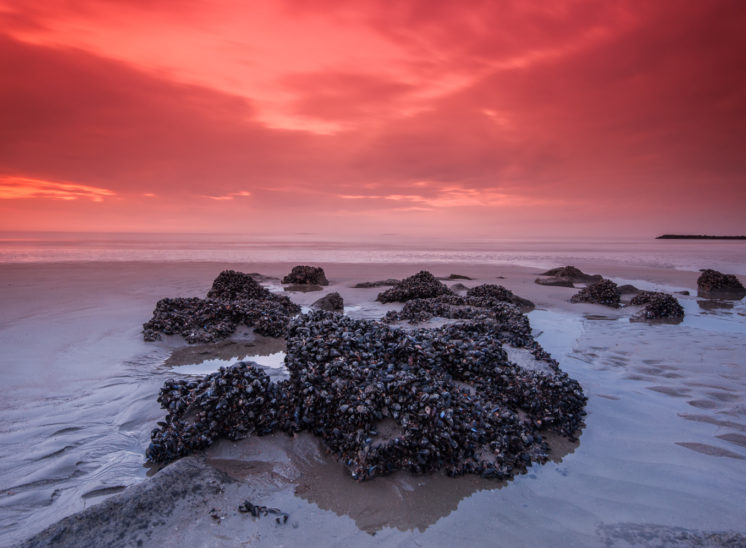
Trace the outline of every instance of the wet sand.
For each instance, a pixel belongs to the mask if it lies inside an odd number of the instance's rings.
[[[322,264],[331,283],[320,291],[285,293],[306,307],[331,290],[342,293],[347,315],[374,319],[401,305],[373,302],[383,288],[353,289],[355,282],[407,277],[424,267],[442,278],[457,273],[474,279],[446,281],[470,286],[496,282],[538,305],[528,316],[538,339],[568,373],[580,381],[589,399],[586,426],[577,446],[557,448],[551,460],[508,482],[402,474],[357,484],[312,436],[252,438],[236,443],[224,441],[185,463],[171,465],[149,480],[143,462],[151,428],[164,416],[155,399],[163,379],[175,376],[172,367],[217,358],[229,360],[241,353],[272,353],[282,348],[245,332],[214,348],[186,347],[177,336],[154,344],[141,341],[140,325],[149,318],[156,301],[165,296],[204,296],[214,277],[224,268],[263,273],[271,290],[283,291],[278,279],[290,271],[291,263],[60,263],[43,265],[0,265],[0,342],[5,390],[0,397],[0,524],[2,545],[17,543],[85,507],[87,513],[70,519],[93,534],[109,526],[115,543],[225,545],[482,545],[537,546],[655,545],[673,537],[690,546],[706,537],[713,546],[746,533],[743,497],[746,492],[746,305],[739,301],[731,308],[702,308],[695,295],[698,273],[603,264],[579,265],[585,270],[645,289],[689,290],[693,296],[676,295],[688,314],[680,325],[652,325],[628,322],[637,308],[617,309],[568,302],[577,289],[536,285],[538,269],[506,265]],[[144,517],[135,520],[145,490],[162,491],[180,475],[166,472],[176,466],[191,466],[199,482],[219,482],[221,490],[154,498]],[[237,511],[244,499],[289,513],[287,524],[276,524],[273,515],[255,518]],[[68,527],[55,543],[76,545],[70,522],[61,522],[49,535]],[[96,521],[102,500],[122,520]],[[159,490],[148,487],[159,476]]]

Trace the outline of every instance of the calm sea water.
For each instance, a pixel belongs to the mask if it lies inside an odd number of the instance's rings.
[[[582,264],[601,261],[628,266],[696,271],[702,268],[714,268],[725,272],[746,275],[746,241],[716,241],[636,239],[599,239],[491,240],[457,241],[437,239],[404,239],[398,236],[384,235],[377,240],[345,241],[320,240],[310,235],[295,235],[287,237],[252,237],[243,235],[175,234],[6,233],[0,233],[0,263],[122,261],[288,262],[347,263],[436,263],[511,264],[544,268],[565,264]]]

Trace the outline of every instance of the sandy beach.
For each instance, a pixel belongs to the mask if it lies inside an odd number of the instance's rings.
[[[696,298],[697,271],[589,261],[579,267],[621,283],[675,294],[687,314],[680,325],[629,322],[639,307],[615,308],[568,302],[577,289],[536,285],[533,281],[543,269],[513,265],[414,263],[320,263],[331,283],[320,291],[284,293],[304,307],[331,291],[339,291],[351,318],[376,319],[401,305],[374,302],[382,288],[352,289],[357,282],[406,277],[424,268],[443,278],[456,273],[473,279],[453,280],[469,287],[496,282],[537,305],[528,315],[537,340],[583,388],[588,399],[586,425],[576,444],[556,444],[550,460],[505,483],[473,477],[417,476],[402,472],[359,484],[313,435],[252,437],[239,442],[225,441],[156,472],[144,463],[151,430],[164,414],[155,399],[164,379],[185,374],[173,369],[188,365],[214,367],[250,356],[272,356],[282,351],[282,343],[241,333],[225,344],[187,347],[178,336],[146,344],[140,330],[160,297],[203,296],[218,273],[227,268],[266,275],[264,286],[282,293],[281,279],[295,263],[137,262],[16,264],[0,264],[0,341],[4,390],[1,398],[0,545],[13,545],[40,533],[28,545],[75,545],[92,539],[103,544],[180,546],[410,545],[601,546],[694,545],[701,540],[715,546],[744,540],[746,473],[746,305],[741,301],[714,308]],[[244,500],[288,513],[288,523],[278,524],[272,516],[254,518],[237,510]]]

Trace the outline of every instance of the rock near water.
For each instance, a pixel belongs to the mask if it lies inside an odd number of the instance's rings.
[[[217,341],[228,337],[233,334],[239,325],[251,326],[258,334],[276,337],[284,335],[291,317],[301,311],[300,307],[292,302],[285,296],[274,295],[255,281],[250,275],[230,270],[219,273],[205,299],[195,298],[163,298],[157,303],[151,319],[143,325],[143,335],[146,342],[161,339],[161,334],[172,335],[181,335],[190,343],[204,343]]]
[[[563,278],[572,282],[587,283],[601,281],[602,279],[602,275],[591,275],[584,273],[579,269],[573,266],[567,265],[569,266],[560,267],[552,269],[541,274],[543,276],[548,276],[560,278]]]
[[[703,298],[722,299],[739,300],[746,296],[746,289],[736,276],[731,274],[724,274],[714,270],[708,269],[704,269],[697,280],[698,296]]]
[[[282,279],[282,284],[299,284],[320,285],[325,286],[329,284],[323,269],[324,268],[304,265],[299,265],[292,268],[291,272]]]
[[[312,303],[311,307],[314,308],[334,312],[344,312],[344,301],[341,295],[337,292],[332,292]]]
[[[620,293],[616,284],[610,280],[604,279],[594,283],[583,289],[575,295],[570,298],[571,302],[576,303],[588,303],[599,304],[615,308],[620,308]]]
[[[412,299],[419,298],[430,298],[442,295],[449,295],[454,293],[451,290],[428,271],[422,271],[403,280],[390,289],[383,292],[379,293],[376,300],[383,303],[396,302],[405,302]]]
[[[641,291],[634,296],[630,302],[631,305],[644,305],[644,309],[630,319],[633,321],[650,321],[659,320],[677,322],[683,321],[684,316],[684,310],[676,298],[663,292]]]

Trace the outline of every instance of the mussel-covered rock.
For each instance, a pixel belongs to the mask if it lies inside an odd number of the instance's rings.
[[[325,286],[329,284],[323,269],[324,268],[304,265],[299,265],[293,267],[290,273],[282,279],[282,284],[297,284],[320,285]]]
[[[543,276],[549,276],[561,278],[564,278],[572,282],[586,283],[599,281],[603,280],[601,275],[590,275],[583,272],[579,269],[573,266],[565,266],[552,269],[541,274]]]
[[[358,480],[405,469],[419,474],[440,469],[451,475],[471,473],[503,479],[525,469],[532,462],[543,462],[547,457],[547,447],[540,432],[549,429],[572,438],[581,426],[586,400],[578,383],[557,369],[551,374],[524,369],[509,361],[497,334],[501,326],[489,320],[466,322],[433,329],[406,331],[373,321],[356,320],[319,311],[297,317],[290,326],[286,364],[290,372],[291,391],[297,395],[298,407],[295,413],[299,426],[321,437]]]
[[[162,334],[171,335],[181,334],[189,343],[204,343],[217,341],[231,336],[239,325],[253,327],[256,332],[262,335],[277,337],[284,335],[290,318],[300,312],[300,307],[284,296],[274,295],[260,285],[247,274],[228,270],[220,273],[207,295],[207,299],[193,298],[164,298],[157,302],[152,318],[143,325],[143,336],[146,341],[158,340]]]
[[[660,320],[676,322],[680,322],[684,316],[684,310],[676,298],[668,294],[660,292],[645,291],[641,291],[634,296],[630,302],[631,305],[644,305],[644,309],[630,319],[633,321],[645,321]]]
[[[731,274],[724,274],[711,269],[704,269],[697,280],[698,296],[703,298],[739,300],[746,296],[746,289],[736,276]]]
[[[277,301],[253,300],[235,301],[229,304],[207,299],[191,298],[164,298],[157,303],[151,319],[143,325],[144,341],[154,341],[160,339],[161,335],[182,335],[189,344],[214,342],[231,336],[240,325],[254,328],[255,332],[261,335],[276,337],[284,336],[289,320],[295,312]]]
[[[335,312],[342,312],[344,309],[344,302],[342,296],[337,292],[332,292],[322,297],[313,303],[312,303],[311,307],[323,310]]]
[[[377,300],[382,303],[395,302],[404,302],[416,298],[430,298],[442,295],[449,295],[453,293],[449,288],[429,272],[423,270],[414,275],[404,279],[392,288],[381,293],[377,296]]]
[[[473,322],[487,322],[492,328],[494,337],[500,341],[516,347],[527,348],[538,360],[546,360],[557,365],[533,338],[529,320],[515,305],[489,297],[464,297],[453,295],[446,295],[429,299],[414,299],[407,302],[401,311],[389,311],[382,320],[385,324],[408,320],[411,325],[426,322],[435,317]]]
[[[572,303],[590,303],[599,304],[615,308],[620,308],[620,293],[616,284],[610,280],[603,279],[584,288],[570,299]]]
[[[211,288],[206,295],[208,299],[226,302],[237,300],[251,299],[270,300],[272,295],[269,291],[258,283],[251,275],[232,270],[224,270],[214,280]]]
[[[484,284],[472,288],[467,291],[467,297],[486,298],[490,298],[499,301],[512,303],[520,308],[522,312],[532,311],[535,307],[534,303],[527,299],[519,297],[503,286],[495,284]]]
[[[279,430],[289,433],[306,430],[318,435],[359,481],[400,470],[422,473],[442,470],[451,475],[476,474],[493,478],[507,478],[526,469],[532,462],[546,461],[548,449],[542,434],[549,430],[572,440],[582,426],[586,399],[579,384],[562,372],[553,360],[546,372],[524,368],[510,361],[501,341],[524,338],[539,353],[540,348],[531,337],[528,321],[514,305],[483,296],[467,298],[445,295],[429,301],[434,310],[442,306],[445,314],[462,308],[467,320],[435,329],[406,330],[375,321],[359,320],[321,310],[297,316],[288,328],[286,363],[291,379],[272,384],[262,370],[243,362],[196,381],[166,381],[158,399],[168,414],[154,431],[147,455],[151,461],[167,461],[205,447],[221,436],[232,440],[251,434],[260,435]]]
[[[236,440],[253,433],[259,435],[267,434],[287,425],[281,422],[288,420],[289,412],[284,412],[284,405],[288,403],[283,393],[285,383],[272,383],[266,373],[249,362],[241,362],[197,380],[166,380],[157,399],[168,414],[151,433],[151,442],[145,454],[152,462],[166,462],[186,455],[195,450],[206,448],[219,438]]]

